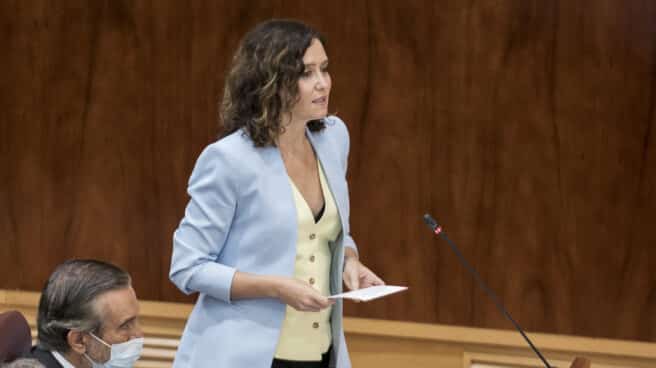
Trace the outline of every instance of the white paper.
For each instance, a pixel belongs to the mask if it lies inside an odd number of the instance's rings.
[[[362,301],[368,301],[389,295],[395,293],[403,291],[408,288],[404,286],[397,286],[381,285],[379,286],[374,286],[367,288],[352,291],[344,293],[328,296],[329,299],[336,299],[341,298],[357,300]]]

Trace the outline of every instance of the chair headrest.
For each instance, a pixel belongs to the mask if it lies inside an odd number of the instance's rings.
[[[31,349],[31,333],[29,325],[24,316],[19,311],[9,311],[0,314],[0,362],[12,361]]]

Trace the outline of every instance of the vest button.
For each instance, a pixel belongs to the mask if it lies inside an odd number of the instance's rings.
[[[310,262],[314,262],[315,260],[315,256],[313,255],[312,254],[309,258],[309,260]]]
[[[310,285],[314,285],[315,284],[315,280],[314,278],[310,278],[309,281]]]
[[[313,233],[309,235],[309,239],[312,240],[314,240],[316,238],[316,234]]]
[[[319,327],[319,323],[318,322],[314,322],[312,325],[313,328],[316,329]]]

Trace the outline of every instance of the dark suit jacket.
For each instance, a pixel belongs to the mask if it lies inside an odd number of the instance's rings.
[[[63,368],[61,364],[57,361],[50,351],[42,349],[34,345],[30,351],[23,356],[25,358],[29,358],[37,360],[47,368]]]

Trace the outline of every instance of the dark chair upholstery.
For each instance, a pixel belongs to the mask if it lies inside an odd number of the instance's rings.
[[[30,328],[27,321],[21,313],[17,311],[9,311],[0,314],[0,362],[9,362],[19,357],[26,352],[30,350],[32,341]]]

